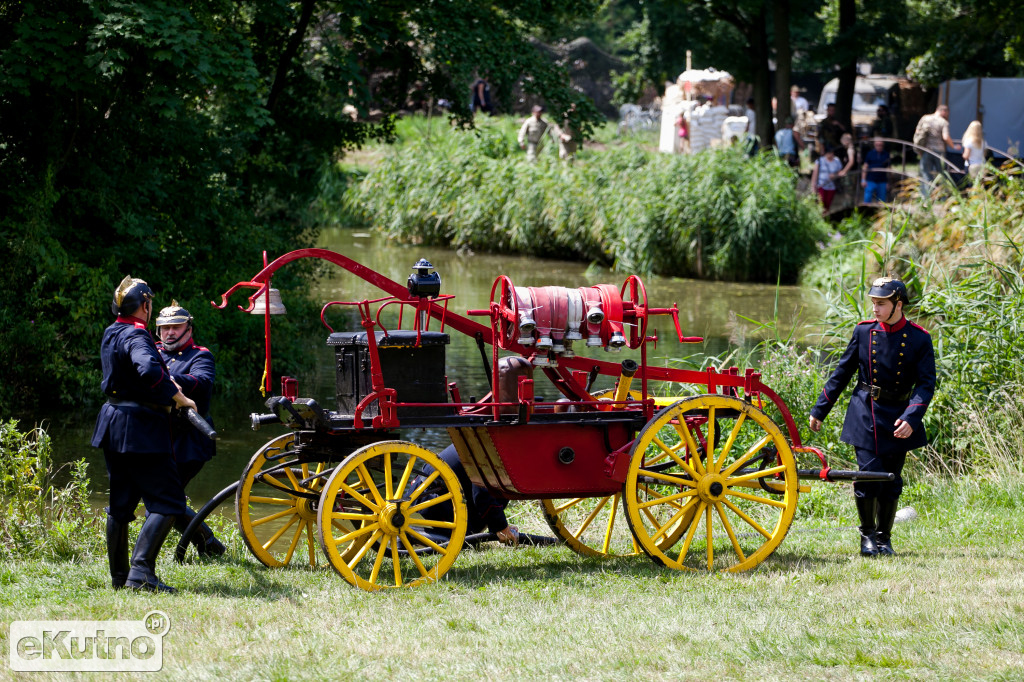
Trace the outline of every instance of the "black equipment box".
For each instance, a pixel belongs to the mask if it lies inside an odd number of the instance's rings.
[[[396,389],[396,402],[436,403],[436,406],[420,406],[398,407],[397,417],[428,417],[451,414],[453,409],[447,406],[447,393],[445,369],[445,347],[449,342],[449,335],[441,332],[420,332],[417,346],[417,332],[409,330],[394,330],[389,332],[377,331],[375,337],[385,387]],[[335,348],[337,368],[336,389],[339,413],[353,415],[359,402],[372,391],[370,358],[367,332],[339,332],[330,334],[326,344]],[[375,401],[364,410],[362,417],[366,419],[379,415],[379,405]]]

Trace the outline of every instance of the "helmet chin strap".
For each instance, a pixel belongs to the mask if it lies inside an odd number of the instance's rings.
[[[893,301],[893,308],[892,312],[884,322],[889,325],[892,325],[902,317],[902,310],[897,310],[897,304],[901,302],[898,300]],[[896,317],[898,311],[900,317]],[[893,319],[895,316],[895,320]]]

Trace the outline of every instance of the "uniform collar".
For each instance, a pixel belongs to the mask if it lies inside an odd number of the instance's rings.
[[[146,329],[146,323],[142,320],[134,316],[126,315],[119,315],[116,319],[116,323],[129,324],[133,325],[137,328],[142,329]]]
[[[904,314],[897,323],[891,325],[884,322],[878,322],[884,332],[896,332],[901,330],[907,324],[907,320]]]

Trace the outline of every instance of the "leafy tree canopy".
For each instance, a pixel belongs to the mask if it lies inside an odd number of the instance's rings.
[[[201,342],[213,347],[229,381],[235,365],[258,369],[263,338],[258,320],[212,313],[207,300],[260,267],[263,249],[273,256],[316,242],[316,221],[309,209],[321,170],[338,154],[372,137],[392,134],[391,113],[430,99],[447,98],[457,123],[470,124],[469,86],[476,74],[488,74],[506,99],[516,83],[558,112],[575,102],[579,128],[586,132],[598,116],[591,103],[569,88],[564,72],[544,59],[528,42],[529,34],[556,28],[565,17],[593,14],[592,0],[505,0],[499,3],[468,0],[196,0],[188,3],[168,0],[34,0],[0,5],[0,202],[8,208],[0,218],[0,241],[6,250],[0,266],[0,410],[44,400],[71,402],[96,396],[98,365],[96,351],[114,286],[126,273],[146,279],[158,294],[158,307],[176,298],[196,315]],[[309,271],[292,265],[274,283],[298,291]],[[346,104],[358,109],[359,121],[342,111]],[[296,336],[285,322],[282,344]]]

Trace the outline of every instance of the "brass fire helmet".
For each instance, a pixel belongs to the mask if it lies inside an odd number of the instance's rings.
[[[874,280],[868,294],[871,298],[896,299],[893,301],[902,301],[905,305],[909,305],[909,297],[907,289],[904,283],[898,279],[890,277],[881,277]]]
[[[194,319],[187,309],[180,306],[176,300],[172,300],[171,305],[160,310],[159,314],[155,322],[157,327],[186,323],[191,327]]]
[[[133,278],[129,275],[124,278],[115,290],[111,308],[113,315],[128,314],[133,312],[146,301],[152,301],[153,293],[145,281],[137,278]]]

